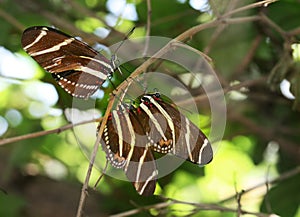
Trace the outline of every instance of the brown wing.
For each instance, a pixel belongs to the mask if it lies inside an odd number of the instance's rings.
[[[160,104],[170,115],[173,121],[176,133],[176,137],[174,155],[175,155],[181,158],[186,159],[191,162],[196,164],[203,165],[207,164],[211,161],[213,157],[213,153],[211,145],[208,139],[202,131],[190,121],[187,117],[182,114],[175,108],[171,105],[165,103],[165,102],[161,101]],[[170,136],[170,131],[167,132],[168,136]]]
[[[21,42],[25,51],[32,57],[46,70],[51,73],[61,87],[67,92],[73,96],[81,98],[86,98],[93,94],[106,79],[108,75],[114,71],[109,60],[86,44],[64,33],[50,27],[36,26],[26,29],[23,33]]]
[[[149,94],[144,97],[139,108],[142,110],[141,115],[144,116],[145,129],[149,132],[154,151],[162,153],[171,153],[179,157],[187,160],[195,164],[204,165],[208,163],[212,160],[213,154],[211,146],[209,141],[202,131],[190,121],[173,106],[156,97],[154,94]]]
[[[138,119],[133,110],[128,110],[121,104],[120,107],[112,112],[108,120],[102,136],[102,146],[106,153],[108,159],[113,166],[118,168],[122,168],[130,182],[132,182],[138,193],[142,195],[152,195],[154,192],[156,183],[157,175],[156,163],[151,151],[147,136],[145,134]]]

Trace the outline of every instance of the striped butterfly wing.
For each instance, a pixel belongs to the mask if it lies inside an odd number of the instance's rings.
[[[199,165],[204,165],[210,162],[213,157],[212,147],[209,141],[202,131],[196,126],[175,107],[171,104],[163,101],[160,97],[160,93],[155,93],[153,94],[147,94],[141,97],[141,103],[139,107],[142,111],[140,116],[144,116],[144,127],[149,133],[149,138],[152,138],[151,142],[154,151],[161,153],[171,153],[178,157],[182,158]]]
[[[94,93],[114,70],[110,61],[105,57],[86,44],[58,30],[49,27],[37,26],[26,29],[23,33],[21,42],[24,49],[41,66],[47,71],[51,73],[53,77],[63,89],[74,97],[83,98],[87,98]]]
[[[133,184],[138,193],[145,196],[153,194],[155,189],[157,176],[157,172],[155,160],[152,154],[149,142],[139,121],[136,116],[134,108],[130,109],[121,104],[118,109],[112,111],[107,121],[102,137],[102,146],[106,154],[107,158],[114,167],[123,169],[127,177]]]

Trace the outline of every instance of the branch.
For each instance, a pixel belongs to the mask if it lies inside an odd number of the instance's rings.
[[[159,209],[165,208],[173,204],[174,204],[174,203],[170,201],[166,201],[166,202],[159,203],[152,205],[146,206],[139,208],[131,210],[125,212],[112,215],[109,216],[112,217],[121,217],[130,216],[141,212],[142,211],[148,210],[152,208]]]
[[[284,173],[283,173],[279,176],[270,181],[268,181],[268,185],[273,184],[275,184],[290,178],[298,174],[300,174],[300,166],[299,166],[295,168]],[[245,190],[243,190],[243,194],[247,193],[263,186],[266,186],[266,182],[263,182]],[[236,195],[233,195],[219,202],[220,203],[224,203],[234,199],[236,199]]]
[[[73,128],[73,127],[82,125],[95,122],[100,122],[102,118],[98,118],[100,119],[94,119],[76,123],[77,124],[68,124],[64,126],[54,129],[50,130],[46,130],[32,133],[24,135],[8,138],[7,138],[0,140],[0,146],[6,145],[7,144],[16,142],[24,140],[38,137],[42,136],[56,133],[58,134],[69,129]]]
[[[234,10],[230,11],[224,15],[224,17],[233,15],[234,14],[238,13],[251,9],[259,7],[266,7],[270,4],[275,2],[279,0],[263,0],[265,1],[261,1],[247,5],[243,7],[238,8]]]
[[[236,68],[233,72],[231,76],[231,78],[233,78],[237,77],[237,75],[241,74],[249,65],[253,58],[263,38],[261,35],[259,35],[255,37],[247,53],[244,57],[241,62]]]
[[[211,210],[223,212],[229,212],[238,213],[242,215],[244,214],[248,214],[253,215],[259,217],[275,217],[278,215],[272,214],[260,213],[256,212],[252,212],[241,209],[241,207],[238,207],[238,209],[229,208],[227,207],[215,204],[196,203],[183,201],[178,200],[170,198],[166,198],[162,197],[162,198],[167,201],[164,202],[146,206],[141,207],[120,213],[109,216],[112,217],[124,217],[129,216],[151,209],[158,209],[158,210],[170,207],[172,205],[177,204],[181,204],[190,205],[194,207],[193,213],[194,211],[194,213],[205,210]],[[278,177],[268,182],[268,186],[270,184],[274,184],[292,177],[300,173],[300,167],[293,168],[295,169],[289,171],[282,174]],[[242,191],[239,195],[238,197],[241,198],[242,194],[244,194],[251,191],[266,185],[266,181],[262,183]],[[219,202],[220,203],[224,203],[231,200],[236,199],[237,199],[237,195],[236,194]]]
[[[286,41],[288,37],[288,36],[286,32],[279,26],[266,16],[263,14],[261,14],[261,18],[263,22],[264,22],[271,27],[281,35],[281,37],[285,39]]]
[[[220,35],[221,37],[222,32],[226,29],[226,25],[219,25],[215,30],[205,48],[204,47],[204,52],[205,54],[209,54],[210,51],[213,46],[217,40]],[[226,11],[231,11],[236,6],[237,2],[236,0],[231,0],[227,6]],[[217,17],[222,17],[219,15],[217,15]],[[213,11],[217,11],[216,9]],[[209,3],[212,4],[212,2]],[[214,4],[213,6],[215,6]]]
[[[16,28],[21,32],[23,32],[24,28],[24,25],[17,20],[17,19],[6,12],[0,8],[0,17],[1,17],[9,23]]]
[[[94,144],[94,148],[92,153],[91,154],[90,163],[87,172],[84,184],[83,185],[81,191],[78,208],[77,210],[76,217],[81,217],[83,213],[83,209],[85,204],[86,198],[88,191],[88,186],[90,178],[95,160],[98,149],[100,143],[101,137],[102,134],[98,134],[97,138]],[[107,121],[107,118],[106,119]],[[101,125],[102,127],[102,124]],[[103,130],[102,131],[103,133]]]
[[[147,0],[147,7],[148,11],[147,15],[147,19],[146,34],[146,38],[147,36],[145,43],[145,47],[143,52],[143,56],[145,57],[148,51],[149,45],[149,39],[151,27],[151,17],[152,13],[151,4],[151,0]]]
[[[173,205],[178,204],[189,205],[194,207],[194,210],[191,212],[196,213],[200,211],[209,210],[223,212],[231,212],[235,213],[238,211],[235,209],[226,207],[215,204],[211,204],[197,203],[182,201],[174,199],[168,198],[163,198],[167,201],[164,202],[151,205],[138,208],[109,216],[112,217],[124,217],[133,215],[150,209],[155,209],[160,210],[168,208]],[[273,215],[263,213],[253,212],[248,211],[244,210],[240,209],[241,214],[250,214],[259,217],[270,217]]]
[[[231,91],[235,90],[239,90],[244,87],[249,87],[264,83],[267,81],[267,77],[262,77],[260,78],[251,80],[247,80],[231,86],[225,88],[221,90],[218,90],[208,93],[197,96],[192,99],[189,98],[183,101],[178,102],[177,104],[181,106],[189,104],[192,101],[199,102],[197,103],[204,101],[202,100],[206,100],[208,98],[208,94],[211,97],[216,97],[230,92]]]

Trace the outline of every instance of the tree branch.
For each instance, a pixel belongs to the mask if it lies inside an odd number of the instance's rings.
[[[182,201],[170,198],[161,197],[166,201],[164,202],[141,207],[109,216],[112,217],[124,217],[129,216],[151,209],[155,209],[160,210],[168,208],[175,204],[181,204],[190,205],[194,207],[193,213],[205,210],[211,210],[223,212],[228,212],[237,213],[240,215],[246,214],[250,214],[259,217],[279,217],[275,214],[271,214],[247,211],[242,209],[240,206],[236,209],[230,208],[216,204],[197,203],[191,202]],[[274,184],[292,177],[300,173],[300,166],[282,174],[278,177],[268,182],[268,186],[270,184]],[[219,202],[221,204],[237,198],[237,194],[239,194],[238,199],[239,201],[243,194],[247,193],[263,186],[266,186],[266,182],[262,183],[242,191],[242,192],[238,193]]]
[[[230,208],[223,206],[215,204],[196,203],[183,201],[178,200],[169,198],[164,198],[165,202],[155,204],[134,209],[116,214],[109,216],[112,217],[124,217],[129,216],[140,213],[146,210],[153,209],[161,210],[166,209],[172,206],[173,205],[178,204],[189,205],[194,207],[194,210],[188,212],[192,212],[194,214],[199,212],[200,211],[206,211],[208,210],[213,211],[226,212],[230,212],[234,213],[238,212],[237,209]],[[240,209],[241,214],[250,214],[259,217],[270,217],[273,215],[263,213],[253,212],[248,211],[244,210]]]
[[[54,129],[50,130],[46,130],[32,133],[24,135],[8,138],[7,138],[0,140],[0,146],[6,145],[7,144],[25,140],[28,139],[39,137],[46,135],[57,133],[58,134],[62,132],[72,128],[76,126],[82,125],[95,122],[100,122],[102,118],[98,118],[100,119],[94,119],[81,122],[74,124],[68,124],[64,126]]]
[[[290,178],[298,174],[300,174],[300,166],[299,166],[282,174],[270,181],[268,181],[268,185],[273,184],[275,184]],[[249,192],[254,190],[263,186],[266,186],[266,182],[264,182],[259,184],[258,184],[250,188],[243,190],[243,194],[245,194]],[[224,203],[234,199],[236,199],[236,195],[233,195],[219,202],[220,203]]]

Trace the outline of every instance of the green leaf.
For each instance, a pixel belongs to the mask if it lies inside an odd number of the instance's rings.
[[[300,205],[300,193],[299,189],[300,185],[299,186],[300,180],[300,175],[297,175],[285,181],[279,183],[269,191],[265,197],[261,207],[261,211],[264,212],[273,212],[281,216],[288,217],[294,217]]]
[[[21,212],[25,205],[25,203],[24,199],[18,196],[10,194],[5,194],[2,192],[0,192],[0,216],[11,217],[17,217],[21,216]]]

